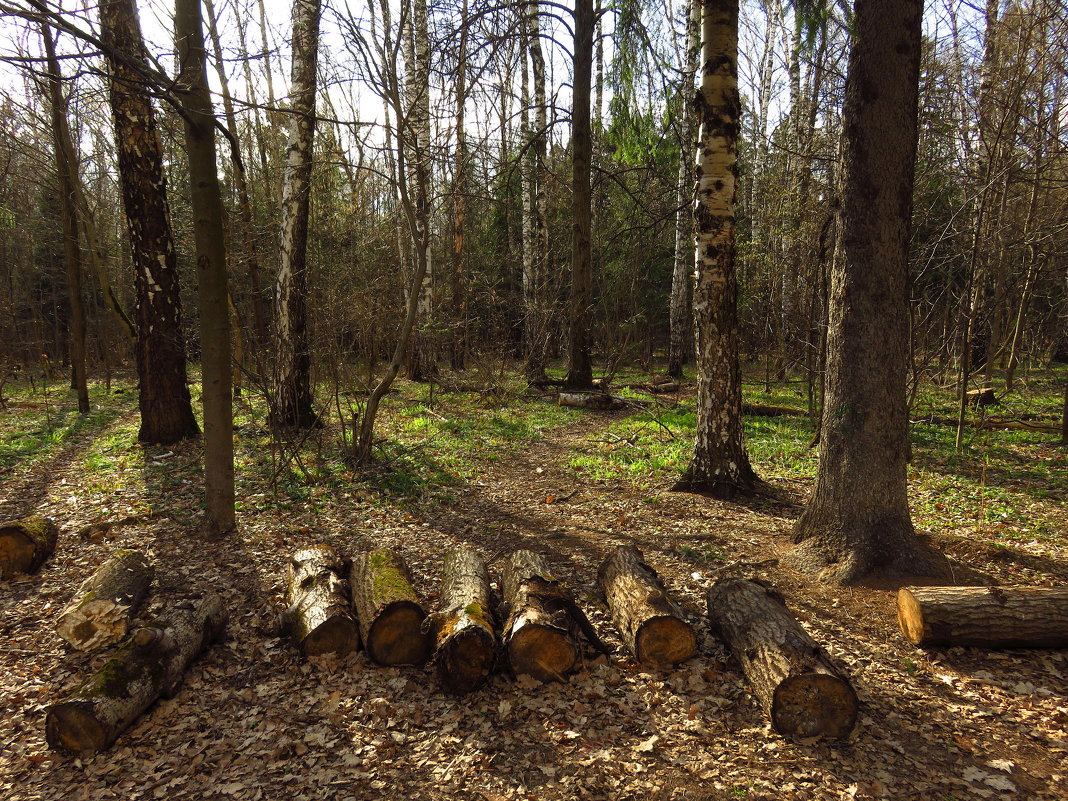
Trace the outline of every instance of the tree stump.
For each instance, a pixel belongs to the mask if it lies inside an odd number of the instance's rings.
[[[440,683],[444,690],[457,694],[467,693],[482,686],[488,678],[494,666],[497,641],[490,601],[489,576],[485,562],[477,552],[468,548],[459,548],[447,553],[444,563],[439,612],[434,615],[436,638],[434,661]]]
[[[985,648],[1068,648],[1068,588],[1047,588],[1023,586],[1002,587],[909,587],[901,589],[897,596],[898,621],[904,636],[916,646],[965,646]]]
[[[689,658],[696,652],[696,637],[692,628],[685,620],[683,611],[668,595],[666,589],[654,570],[643,561],[642,554],[634,546],[618,546],[602,564],[598,573],[598,582],[624,643],[632,652],[640,663],[660,667],[672,666]]]
[[[0,579],[8,579],[19,573],[35,573],[55,550],[58,538],[58,528],[51,519],[35,516],[30,516],[0,524]]]
[[[352,564],[351,577],[352,598],[363,641],[370,658],[382,665],[423,664],[429,659],[433,646],[433,635],[422,628],[426,615],[412,586],[409,571],[402,558],[385,548],[357,554]]]
[[[227,620],[227,613],[220,596],[210,593],[202,598],[176,604],[165,618],[135,630],[97,672],[64,700],[50,706],[46,715],[46,740],[53,749],[79,752],[104,750],[160,696],[171,697],[176,693],[185,671],[198,654],[223,635]]]
[[[577,610],[573,599],[552,575],[543,556],[527,550],[520,550],[513,553],[502,569],[502,594],[509,611],[502,635],[505,652],[514,675],[529,675],[543,682],[561,681],[580,666],[582,655],[580,643],[581,632],[576,614]]]
[[[985,387],[977,389],[970,390],[966,393],[969,406],[977,407],[993,405],[998,405],[998,400],[992,387]]]
[[[854,727],[858,711],[858,699],[848,679],[832,662],[829,656],[808,634],[787,609],[781,596],[766,586],[737,577],[717,581],[708,591],[708,613],[712,627],[726,643],[739,663],[777,732],[786,736],[809,737],[821,735],[836,738],[846,737]]]
[[[72,600],[59,616],[55,628],[60,637],[77,650],[88,650],[108,646],[121,641],[127,634],[131,624],[148,594],[155,570],[143,554],[134,550],[119,550],[82,584]]]
[[[305,657],[333,654],[343,658],[359,646],[359,634],[350,599],[344,564],[334,549],[327,545],[318,545],[295,552],[287,565],[287,601],[289,605],[283,616],[282,629],[296,641]]]

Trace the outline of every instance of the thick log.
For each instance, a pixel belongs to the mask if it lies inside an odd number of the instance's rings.
[[[647,382],[630,384],[629,388],[654,394],[670,394],[678,392],[680,387],[680,383],[672,381],[673,382],[663,382],[659,383]]]
[[[558,405],[571,407],[601,410],[613,410],[623,408],[624,402],[619,398],[606,393],[584,393],[562,392],[558,394]]]
[[[359,646],[359,634],[349,595],[349,587],[343,562],[334,549],[327,545],[318,545],[295,552],[287,565],[287,601],[289,605],[284,615],[282,628],[296,641],[305,657],[333,654],[343,658]]]
[[[633,545],[618,546],[602,564],[598,573],[598,582],[624,643],[632,652],[640,663],[658,667],[669,667],[690,658],[696,652],[696,636],[677,603],[670,598],[663,584],[654,570],[644,562],[642,554]]]
[[[528,550],[520,550],[513,553],[502,568],[502,595],[509,611],[502,637],[506,657],[514,675],[529,675],[543,682],[561,681],[580,666],[582,657],[580,624],[576,616],[577,608],[572,598],[553,576],[544,557]]]
[[[1048,588],[1024,586],[1001,587],[908,587],[900,590],[897,597],[898,622],[904,635],[912,643],[921,646],[964,646],[986,648],[1068,648],[1068,588]]]
[[[0,525],[0,579],[8,579],[19,573],[31,574],[37,571],[55,550],[58,538],[58,528],[51,519],[34,516],[29,516],[21,519],[6,522]]]
[[[441,686],[448,692],[463,694],[477,689],[485,683],[494,667],[497,639],[494,629],[494,618],[491,608],[488,570],[482,557],[474,549],[458,548],[445,556],[439,612],[434,615],[436,638],[434,661]]]
[[[743,403],[742,410],[744,416],[755,416],[776,417],[780,416],[799,417],[806,417],[809,413],[802,409],[791,407],[752,403]]]
[[[736,577],[717,581],[708,591],[708,612],[712,627],[726,643],[737,660],[777,731],[786,736],[809,737],[821,735],[836,738],[846,737],[855,725],[858,709],[858,699],[847,677],[834,665],[826,652],[807,633],[788,610],[781,596],[766,586]]]
[[[143,554],[134,550],[119,550],[82,584],[72,600],[59,616],[55,628],[60,637],[77,650],[88,650],[108,646],[121,641],[127,634],[131,624],[148,594],[155,570]]]
[[[968,404],[975,407],[994,405],[998,405],[998,401],[993,388],[988,387],[970,390],[966,393]]]
[[[385,548],[358,554],[352,563],[351,582],[353,602],[363,641],[369,656],[382,665],[423,664],[429,659],[433,646],[433,635],[422,627],[426,615],[412,586],[409,571],[402,558]]]
[[[226,610],[220,597],[211,592],[202,598],[176,604],[165,617],[134,631],[96,673],[65,699],[51,706],[46,713],[46,740],[53,749],[81,752],[104,750],[159,697],[174,697],[186,670],[198,654],[223,635],[227,620]]]

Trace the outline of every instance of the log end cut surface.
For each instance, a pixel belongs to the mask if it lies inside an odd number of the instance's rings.
[[[46,738],[51,747],[75,752],[92,751],[100,751],[107,747],[109,740],[106,730],[94,714],[90,705],[73,701],[54,705],[48,712],[46,719]]]
[[[58,535],[58,527],[50,520],[45,518],[30,517],[0,524],[0,579],[8,580],[19,573],[34,573],[55,549]]]
[[[335,615],[317,626],[302,642],[301,647],[305,656],[312,657],[328,654],[334,654],[340,657],[346,656],[358,647],[358,631],[351,616]]]
[[[567,633],[554,627],[531,624],[523,627],[514,633],[508,643],[508,660],[516,675],[528,675],[543,682],[565,681],[567,674],[573,670],[579,658],[576,645]]]
[[[805,737],[822,736],[833,738],[845,737],[851,732],[855,724],[859,706],[857,696],[849,683],[836,676],[817,673],[807,673],[788,678],[777,687],[774,694],[771,713],[775,729],[785,736]]]
[[[922,607],[912,593],[906,589],[901,589],[897,597],[897,612],[900,629],[908,641],[916,645],[922,644],[926,634]]]
[[[484,684],[493,669],[494,661],[495,641],[492,633],[479,626],[467,626],[450,637],[437,653],[438,670],[443,686],[450,691],[459,694],[470,692]]]
[[[649,619],[641,626],[635,638],[636,648],[636,657],[640,663],[656,666],[672,666],[689,659],[696,651],[696,637],[691,626],[674,616],[663,616]]]
[[[426,615],[419,605],[413,602],[401,601],[392,604],[378,615],[371,627],[366,643],[369,654],[373,660],[383,665],[417,665],[426,663],[430,657],[433,645],[432,637],[421,629]]]

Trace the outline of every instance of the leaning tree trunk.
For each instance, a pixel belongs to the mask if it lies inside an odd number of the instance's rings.
[[[116,553],[89,578],[83,583],[66,608],[60,613],[55,626],[57,634],[77,650],[90,650],[105,647],[121,641],[125,636],[148,594],[155,570],[143,554],[134,550],[123,550]]]
[[[794,563],[803,570],[821,573],[824,579],[850,585],[878,569],[890,574],[945,575],[945,560],[923,548],[915,536],[908,507],[906,473],[910,447],[907,402],[909,303],[908,255],[916,147],[922,4],[919,0],[861,0],[857,3],[854,42],[850,60],[843,113],[844,137],[841,221],[841,257],[834,260],[831,285],[825,403],[820,433],[820,458],[815,490],[795,529]]]
[[[353,601],[364,645],[370,658],[382,665],[424,664],[430,657],[433,644],[431,634],[424,630],[423,623],[426,615],[412,586],[409,571],[402,558],[386,549],[380,549],[356,555],[351,568],[351,589]]]
[[[135,272],[137,336],[136,352],[141,420],[138,440],[147,443],[170,444],[199,434],[187,384],[186,358],[176,253],[170,223],[161,143],[142,73],[134,64],[147,66],[147,59],[134,0],[104,0],[99,7],[101,34],[109,76],[110,103],[114,118],[119,175]]]
[[[34,574],[55,550],[59,531],[57,526],[50,519],[39,517],[27,517],[0,524],[0,579],[8,579],[19,573]]]
[[[52,705],[46,713],[45,726],[46,738],[50,747],[74,752],[103,751],[159,697],[174,697],[184,673],[196,656],[224,634],[227,621],[226,609],[220,597],[212,593],[199,600],[178,603],[166,617],[136,630],[98,671],[64,700]]]
[[[491,604],[488,571],[484,559],[473,549],[459,548],[449,552],[445,558],[439,612],[435,614],[436,644],[434,661],[442,688],[452,693],[461,694],[477,689],[486,682],[494,666],[497,641]]]
[[[805,631],[787,609],[780,595],[769,588],[752,581],[734,578],[717,581],[708,591],[708,614],[713,629],[728,644],[779,734],[800,737],[825,736],[839,738],[848,736],[855,724],[859,705],[857,697],[847,677],[835,666],[826,652]]]
[[[738,356],[737,286],[736,282],[734,220],[737,188],[737,142],[741,110],[737,76],[738,0],[721,3],[702,0],[702,78],[698,101],[700,129],[694,223],[696,238],[696,278],[693,297],[697,377],[697,426],[693,460],[674,489],[707,493],[724,499],[740,494],[752,494],[758,479],[751,467],[742,440],[741,377]]]
[[[325,545],[318,545],[295,552],[287,565],[287,609],[283,616],[281,628],[296,641],[305,657],[333,654],[342,658],[359,646],[359,633],[357,623],[353,614],[344,564],[332,547]]]

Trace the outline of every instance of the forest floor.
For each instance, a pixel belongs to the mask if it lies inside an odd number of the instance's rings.
[[[136,396],[129,383],[93,387],[94,412],[79,420],[66,389],[9,385],[7,408],[0,411],[0,518],[35,512],[52,516],[62,527],[58,551],[38,574],[0,585],[0,797],[15,799],[475,799],[651,799],[1065,799],[1068,785],[1068,652],[914,648],[899,635],[891,591],[829,587],[777,564],[812,484],[815,461],[808,418],[748,418],[747,445],[768,490],[753,500],[733,504],[667,490],[692,448],[693,404],[688,393],[606,414],[558,407],[511,381],[503,398],[403,384],[386,401],[382,425],[384,465],[373,474],[354,474],[339,457],[337,429],[318,431],[303,443],[301,463],[282,464],[256,405],[243,399],[237,424],[239,533],[220,544],[199,535],[199,442],[164,448],[137,445]],[[458,699],[439,692],[430,668],[382,669],[358,652],[343,661],[304,662],[291,644],[266,633],[282,602],[285,562],[295,548],[324,541],[348,554],[373,544],[397,548],[411,564],[417,588],[433,603],[444,551],[458,544],[472,544],[493,561],[521,546],[544,553],[614,652],[558,685],[496,675],[483,690]],[[156,585],[145,618],[166,610],[169,595],[193,588],[221,592],[230,611],[229,636],[193,664],[178,695],[155,705],[104,754],[75,756],[48,751],[43,734],[45,712],[108,656],[73,652],[54,633],[52,622],[82,580],[119,547],[142,548],[156,563]],[[1068,462],[1053,433],[970,430],[963,452],[954,452],[952,428],[916,423],[910,489],[916,526],[952,557],[1002,583],[1063,584],[1068,580]],[[863,704],[857,728],[846,741],[791,741],[774,733],[741,673],[704,621],[704,592],[717,576],[756,576],[776,586],[806,628],[851,676]],[[613,545],[636,544],[686,608],[699,632],[699,655],[671,671],[645,672],[624,650],[595,587],[596,568]],[[1004,413],[1056,419],[1061,376],[1037,376],[1004,399]],[[952,413],[952,399],[935,391],[917,396],[912,417]],[[747,401],[802,404],[794,389],[747,386]]]

